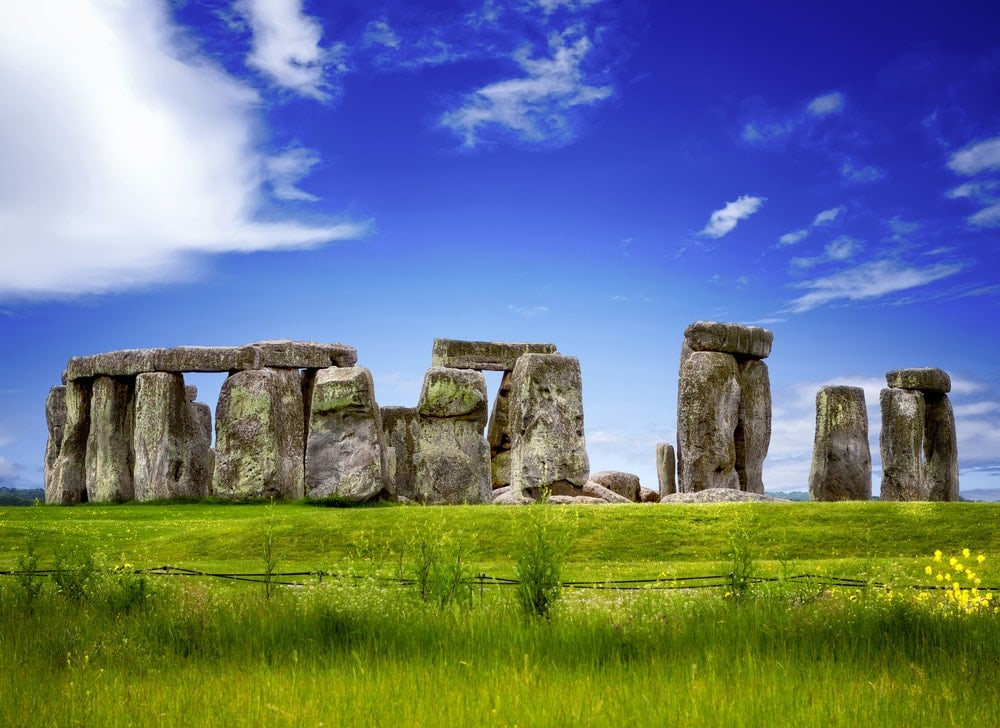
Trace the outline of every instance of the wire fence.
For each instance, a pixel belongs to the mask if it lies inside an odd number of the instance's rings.
[[[166,565],[157,567],[138,569],[114,569],[108,573],[172,577],[211,578],[236,582],[245,582],[296,587],[305,586],[307,580],[314,580],[321,583],[324,579],[348,580],[388,585],[414,586],[420,583],[417,578],[350,574],[321,570],[278,572],[211,572],[188,568]],[[736,580],[735,574],[722,574],[634,579],[579,581],[561,581],[560,586],[567,589],[621,591],[639,591],[662,590],[667,591],[733,588]],[[775,577],[750,577],[745,584],[796,583],[828,588],[879,589],[905,589],[917,591],[972,591],[1000,593],[1000,586],[956,586],[950,582],[946,584],[903,584],[808,573]],[[518,586],[520,580],[481,573],[463,580],[465,584],[482,588],[489,586]],[[61,572],[57,569],[37,569],[33,570],[0,570],[0,576],[26,576],[51,577]]]

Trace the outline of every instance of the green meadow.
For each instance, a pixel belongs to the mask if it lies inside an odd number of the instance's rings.
[[[987,587],[1000,587],[1000,505],[977,503],[870,503],[479,507],[390,506],[338,508],[309,504],[146,504],[0,508],[0,570],[15,572],[0,577],[0,726],[364,725],[676,725],[692,720],[727,726],[969,725],[999,714],[1000,617]],[[512,580],[540,584],[552,578],[606,588],[561,588],[532,603]],[[208,572],[255,573],[254,582],[143,573],[165,565]],[[832,585],[831,577],[855,580],[850,587]],[[645,580],[625,590],[616,581]]]

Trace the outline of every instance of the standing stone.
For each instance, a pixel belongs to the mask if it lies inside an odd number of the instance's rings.
[[[816,423],[813,455],[809,483],[810,499],[819,501],[870,500],[872,468],[868,438],[868,421],[863,388],[840,386],[823,386],[818,392],[816,398]]]
[[[656,447],[656,463],[660,497],[671,494],[676,493],[676,464],[675,453],[673,445],[666,443],[658,443]]]
[[[88,379],[68,380],[65,391],[66,419],[59,457],[53,469],[54,484],[51,495],[46,492],[46,502],[64,505],[74,505],[86,501],[86,454],[90,423],[90,404],[92,380]]]
[[[386,489],[392,495],[410,500],[416,500],[415,469],[414,459],[419,439],[419,418],[415,408],[401,407],[381,407],[381,416],[386,455]]]
[[[711,488],[739,489],[739,477],[736,470],[735,434],[741,393],[736,359],[731,354],[693,350],[682,364],[680,374],[678,408],[678,464],[680,492],[696,492]]]
[[[143,501],[177,498],[199,498],[209,495],[211,480],[211,454],[204,441],[203,426],[195,420],[181,373],[142,373],[136,376],[134,430],[134,491],[136,500]]]
[[[735,465],[739,481],[740,490],[760,494],[764,494],[763,466],[769,447],[772,423],[772,403],[768,368],[765,361],[750,359],[739,363],[739,381],[741,394],[734,438],[736,461]]]
[[[338,497],[355,502],[367,501],[378,495],[386,486],[382,424],[379,408],[375,399],[374,384],[370,371],[364,367],[332,368],[318,370],[313,387],[305,459],[305,485],[307,495],[312,498]]]
[[[880,436],[880,447],[882,466],[881,491],[880,499],[887,501],[911,501],[928,500],[923,462],[925,407],[924,395],[920,391],[886,388],[880,391],[882,425]]]
[[[213,493],[219,497],[237,500],[267,498],[300,498],[304,496],[303,474],[304,408],[299,373],[296,369],[261,369],[237,372],[228,377],[222,386],[216,410],[216,453]]]
[[[490,502],[492,498],[490,471],[489,446],[483,433],[486,422],[487,398],[485,379],[480,371],[438,367],[432,367],[425,376],[417,410],[419,418],[417,450],[414,459],[416,496],[419,501],[430,504],[474,504]]]
[[[512,374],[509,407],[509,426],[512,438],[511,463],[511,484],[514,495],[538,497],[545,490],[552,495],[579,495],[589,476],[589,464],[584,433],[581,372],[578,359],[554,354],[525,354],[518,359]]]
[[[86,463],[86,485],[88,502],[124,502],[134,500],[133,469],[134,465],[133,400],[135,384],[133,379],[98,376],[93,382],[91,401],[91,424],[88,441]]]
[[[924,450],[924,474],[926,482],[925,488],[929,501],[959,501],[959,481],[957,441],[953,408],[947,394],[942,393],[924,392],[925,406]]]
[[[57,503],[56,492],[58,477],[58,463],[67,419],[66,398],[66,386],[56,386],[51,388],[46,401],[45,410],[48,435],[44,463],[44,479],[45,503]]]

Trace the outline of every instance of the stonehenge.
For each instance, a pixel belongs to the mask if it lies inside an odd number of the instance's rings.
[[[950,375],[935,367],[889,371],[886,375],[888,387],[880,392],[882,420],[880,447],[882,462],[881,500],[912,500],[957,501],[959,496],[957,451],[954,415],[948,395],[951,389]]]
[[[678,388],[676,464],[678,492],[687,493],[714,488],[726,488],[761,494],[764,490],[762,470],[771,437],[771,396],[768,369],[763,360],[770,355],[774,333],[758,327],[700,321],[689,326],[685,331],[682,345]],[[661,494],[667,494],[662,485],[669,487],[671,480],[667,471],[667,453],[664,449],[662,456],[658,451],[658,463],[662,461]]]
[[[763,464],[771,441],[772,403],[767,359],[774,334],[757,326],[699,321],[685,329],[679,366],[676,444],[658,443],[655,454],[658,492],[643,487],[637,476],[612,470],[591,474],[585,434],[580,360],[560,354],[554,344],[435,340],[416,406],[379,406],[372,372],[358,364],[355,348],[337,343],[265,341],[238,347],[183,347],[119,351],[69,359],[61,385],[52,387],[45,404],[48,439],[44,457],[45,503],[60,504],[213,498],[229,500],[335,498],[356,503],[384,499],[428,504],[639,503],[672,502],[706,490],[758,497],[764,493]],[[881,498],[885,500],[958,500],[957,444],[949,374],[938,368],[888,371],[880,399],[882,422],[879,443],[882,460]],[[824,501],[871,499],[872,469],[864,391],[857,387],[824,386],[816,394],[816,424],[809,480],[810,498]],[[217,372],[226,374],[214,412],[183,379],[188,372]],[[483,372],[500,372],[500,383],[491,407]]]

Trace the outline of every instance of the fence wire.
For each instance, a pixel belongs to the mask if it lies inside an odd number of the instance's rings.
[[[207,578],[285,586],[305,586],[305,579],[314,579],[321,583],[324,579],[347,580],[392,585],[411,586],[419,583],[416,578],[348,574],[322,570],[278,572],[210,572],[182,567],[165,565],[143,569],[113,570],[106,573],[174,577]],[[582,581],[577,580],[560,582],[561,587],[568,589],[620,591],[669,591],[730,588],[734,585],[735,576],[731,574],[722,574],[636,579]],[[780,583],[803,583],[815,586],[863,589],[906,589],[918,591],[953,591],[957,588],[952,584],[898,584],[819,574],[804,573],[790,576],[776,577],[752,577],[746,581],[751,584]],[[482,573],[462,580],[465,584],[482,588],[486,586],[518,586],[521,582],[517,579],[493,576]],[[20,576],[29,575],[51,577],[61,572],[57,568],[30,570],[0,570],[0,576]],[[958,586],[957,590],[1000,593],[1000,586]]]

